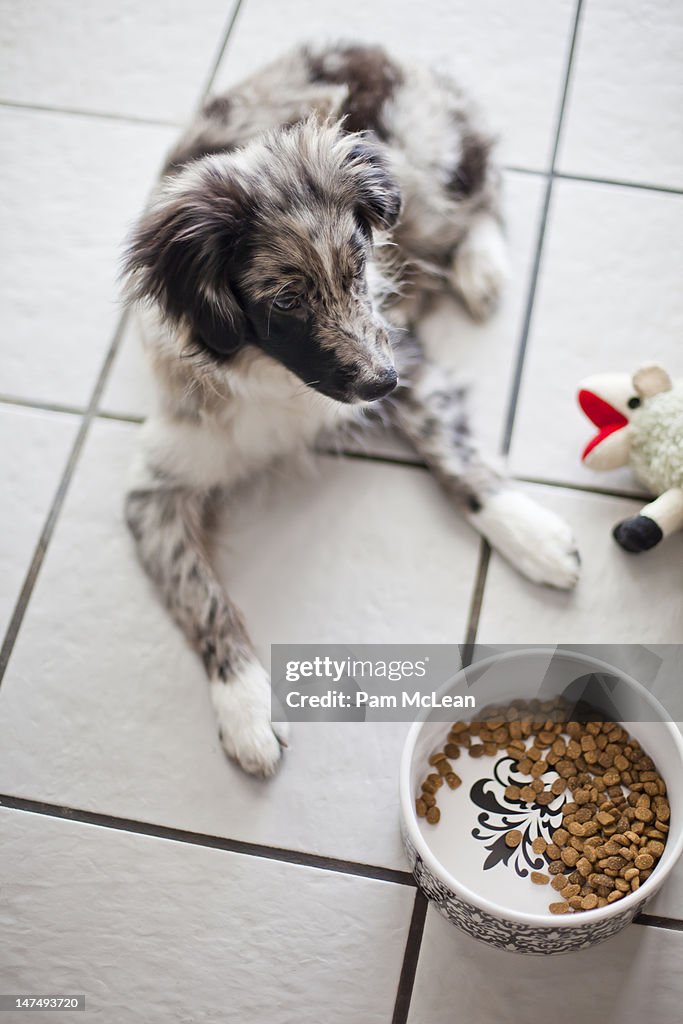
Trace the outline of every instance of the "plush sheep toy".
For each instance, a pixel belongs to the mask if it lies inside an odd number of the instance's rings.
[[[683,380],[673,383],[666,371],[657,365],[645,365],[631,377],[627,374],[601,374],[588,378],[581,384],[578,399],[582,410],[599,430],[583,450],[582,461],[591,469],[606,470],[629,464],[636,477],[656,498],[638,513],[618,524],[613,531],[614,537],[625,551],[636,553],[652,548],[665,537],[683,527]]]

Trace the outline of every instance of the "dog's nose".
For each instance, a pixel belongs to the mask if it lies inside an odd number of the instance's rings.
[[[358,386],[357,391],[359,398],[366,401],[374,401],[384,397],[391,393],[397,385],[398,381],[398,376],[394,366],[387,368],[373,380],[365,383]]]

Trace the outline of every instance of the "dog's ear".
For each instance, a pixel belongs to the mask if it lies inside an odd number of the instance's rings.
[[[144,214],[133,231],[125,254],[123,273],[127,277],[129,294],[136,300],[157,300],[166,318],[177,323],[184,319],[201,342],[219,355],[230,355],[245,342],[246,320],[231,280],[238,247],[245,231],[246,196],[227,175],[210,164],[204,167],[195,164],[166,185],[152,208]]]
[[[349,153],[348,165],[351,172],[356,210],[360,219],[373,228],[387,229],[395,226],[401,211],[401,192],[397,181],[390,170],[387,159],[379,145],[368,135],[355,139]]]

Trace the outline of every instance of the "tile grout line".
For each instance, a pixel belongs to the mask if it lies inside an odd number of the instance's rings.
[[[523,475],[514,475],[513,479],[525,483],[541,486],[553,487],[559,489],[573,490],[578,492],[625,499],[644,502],[653,499],[644,492],[628,491],[620,489],[601,488],[597,486],[588,484],[566,482],[561,480],[555,480]]]
[[[519,346],[501,452],[504,456],[508,454],[519,392],[541,261],[547,221],[554,180],[554,174],[578,33],[583,0],[577,0],[573,26],[555,132],[549,173],[547,179],[527,302]],[[427,907],[425,902],[421,920],[413,931],[412,923],[405,949],[402,970],[398,987],[392,1024],[407,1024],[423,935]],[[490,558],[490,548],[483,542],[473,591],[466,637],[466,652],[470,652],[475,642]],[[417,898],[413,918],[417,912]]]
[[[117,414],[106,411],[98,410],[95,416],[99,419],[111,422],[116,422],[140,426],[144,424],[146,417],[138,416],[131,414]]]
[[[463,665],[466,666],[470,663],[476,639],[483,600],[484,591],[491,554],[491,547],[485,539],[481,537],[479,555],[468,615],[465,641],[463,651]]]
[[[407,871],[269,845],[240,840],[93,811],[0,793],[0,810],[4,809],[78,823],[125,833],[211,849],[355,877],[359,877],[417,889],[413,875]],[[416,895],[407,943],[410,948],[408,964],[415,963],[420,950],[416,948],[418,935],[422,935],[428,902],[418,888]],[[633,924],[683,932],[683,919],[643,913],[634,918]],[[409,984],[411,991],[415,972],[403,969],[399,986],[402,993],[401,999],[397,996],[396,1007],[404,1006]],[[396,1016],[396,1008],[391,1024],[402,1024],[406,1016]]]
[[[557,180],[603,185],[620,188],[620,187],[642,191],[675,195],[683,195],[683,188],[611,178],[597,177],[570,172],[552,171],[552,177]]]
[[[417,457],[404,459],[399,456],[385,455],[358,450],[332,447],[328,448],[322,447],[314,450],[314,454],[328,458],[345,458],[396,466],[402,466],[423,471],[429,472],[427,465]]]
[[[197,109],[199,109],[211,90],[219,68],[225,54],[226,49],[234,28],[244,0],[236,0],[219,45],[197,105]]]
[[[427,913],[428,901],[419,888],[416,893],[397,990],[392,1019],[392,1024],[406,1024],[410,1008]]]
[[[632,923],[637,925],[655,928],[665,929],[675,931],[683,931],[683,920],[656,915],[642,913],[635,918]]]
[[[248,856],[380,881],[415,888],[416,884],[411,872],[354,861],[220,836],[87,810],[3,794],[0,794],[0,808],[39,815],[122,832]]]
[[[569,490],[602,496],[620,498],[637,501],[648,499],[647,493],[580,483],[573,481],[516,474],[511,474],[510,479],[523,483]],[[330,459],[336,457],[428,471],[426,464],[417,458],[413,459],[345,448],[320,448],[313,453]],[[0,406],[18,407],[40,412],[49,412],[65,415],[83,416],[88,408],[0,394]],[[98,409],[95,413],[95,418],[113,422],[141,425],[145,422],[146,416]]]
[[[558,113],[549,171],[546,176],[546,185],[530,282],[508,409],[500,453],[505,457],[509,454],[510,446],[534,306],[546,232],[547,223],[555,177],[555,170],[569,87],[581,16],[583,0],[577,0],[573,26]],[[466,649],[470,650],[475,645],[491,553],[490,545],[483,542],[473,593],[467,632]]]
[[[0,99],[0,109],[12,109],[31,112],[45,113],[87,118],[97,120],[102,120],[134,125],[135,124],[157,127],[172,127],[177,129],[182,127],[182,122],[169,119],[148,117],[131,114],[123,114],[111,111],[84,110],[77,108],[4,99]]]
[[[97,418],[99,402],[125,330],[130,312],[130,308],[123,308],[96,380],[89,402],[82,416],[75,440],[60,479],[10,619],[0,650],[0,687],[2,682],[50,542],[92,422]],[[243,0],[238,0],[232,10],[208,75],[200,94],[197,106],[201,105],[212,85]],[[152,190],[156,187],[160,175],[156,174]]]
[[[140,115],[118,113],[114,111],[91,110],[0,98],[0,109],[45,113],[109,121],[125,124],[182,129],[186,121],[167,118],[147,117]],[[536,168],[512,164],[502,164],[501,169],[507,172],[545,179],[563,180],[591,184],[604,185],[641,191],[674,195],[683,195],[683,187],[599,176],[567,171],[547,171]],[[227,38],[221,46],[220,56],[214,61],[216,71],[228,42]],[[246,0],[238,0],[233,16],[234,21],[242,4]],[[206,97],[203,93],[201,102]]]
[[[647,493],[580,483],[573,481],[517,474],[511,474],[511,479],[524,483],[570,490],[601,496],[620,498],[637,501],[647,499]],[[344,448],[329,447],[315,450],[314,454],[326,457],[336,457],[429,471],[427,465],[418,458],[409,458]],[[0,394],[0,407],[5,406],[24,408],[35,411],[53,412],[58,414],[81,416],[85,414],[87,408]],[[142,425],[146,416],[98,409],[95,414],[96,418],[114,422]]]
[[[86,411],[86,407],[82,406],[76,406],[16,396],[0,394],[0,405],[14,406],[39,411],[52,412],[62,414],[83,416]]]
[[[683,187],[670,186],[648,182],[599,176],[552,169],[547,171],[517,165],[503,164],[501,169],[506,172],[548,180],[573,182],[622,188],[657,193],[676,195],[683,195]]]
[[[620,498],[636,501],[645,501],[648,497],[647,493],[616,489],[562,480],[516,474],[510,474],[510,479],[517,482],[587,493],[600,496]],[[345,458],[419,470],[429,472],[427,464],[417,458],[413,459],[342,448],[319,448],[313,454],[330,458]],[[129,422],[143,423],[142,418],[128,417],[106,413],[101,415],[109,419],[119,419]]]
[[[546,233],[547,223],[555,177],[555,169],[569,89],[572,69],[582,10],[583,0],[577,0],[575,16],[557,122],[551,157],[550,169],[547,179],[538,236],[527,301],[518,351],[516,368],[514,373],[507,417],[501,449],[502,455],[508,455],[510,447],[520,389],[522,375],[530,331]]]

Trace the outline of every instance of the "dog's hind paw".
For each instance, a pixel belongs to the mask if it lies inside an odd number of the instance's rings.
[[[567,590],[572,589],[578,581],[580,573],[580,558],[571,529],[562,518],[537,503],[522,493],[507,488],[487,499],[483,508],[469,517],[471,522],[496,550],[520,572],[533,582]]]
[[[211,699],[217,716],[219,735],[224,749],[247,773],[270,777],[276,770],[280,761],[283,747],[287,746],[288,726],[286,722],[271,723],[271,689],[268,675],[263,667],[256,661],[249,661],[242,664],[236,672],[226,681],[214,678],[210,684]]]
[[[453,262],[451,279],[454,288],[464,301],[474,319],[483,320],[493,313],[499,304],[504,285],[508,277],[508,261],[505,241],[499,225],[493,218],[482,216],[471,228],[456,250]]]

